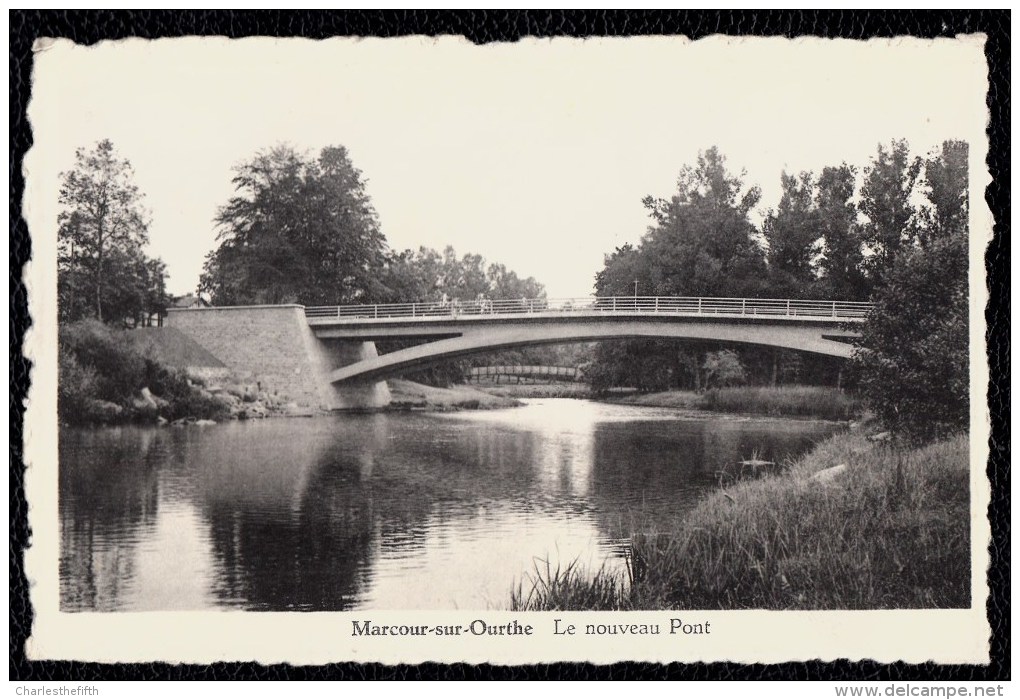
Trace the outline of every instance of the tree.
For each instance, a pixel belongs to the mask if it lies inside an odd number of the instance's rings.
[[[605,258],[604,267],[596,274],[595,287],[598,296],[631,296],[637,280],[638,295],[679,296],[756,296],[766,288],[766,261],[757,230],[748,216],[760,200],[760,188],[744,186],[743,173],[737,176],[727,170],[724,156],[714,147],[699,154],[696,165],[683,167],[678,178],[676,193],[668,199],[644,198],[644,203],[653,221],[639,246],[624,245]],[[694,343],[642,340],[600,343],[587,374],[595,392],[604,390],[608,381],[649,391],[683,385],[701,389],[703,358],[708,347]]]
[[[465,254],[462,258],[458,258],[456,251],[452,246],[447,246],[443,253],[443,261],[441,270],[440,287],[450,298],[465,301],[474,300],[480,295],[486,295],[489,291],[489,282],[486,276],[485,261],[481,255],[470,253]]]
[[[76,151],[74,169],[61,174],[61,186],[58,202],[62,209],[58,217],[58,275],[59,301],[62,319],[66,321],[90,315],[101,321],[118,318],[120,314],[137,315],[144,303],[145,292],[143,279],[137,275],[139,264],[144,264],[143,246],[147,243],[148,221],[142,202],[142,195],[133,181],[133,170],[128,160],[119,158],[110,140],[102,140],[89,150],[82,148]]]
[[[753,296],[761,290],[766,271],[765,258],[756,229],[748,216],[760,200],[761,192],[759,187],[744,188],[743,173],[735,175],[726,170],[726,158],[713,147],[699,154],[696,165],[683,168],[678,179],[677,192],[669,200],[646,197],[644,202],[654,222],[642,242],[641,253],[649,272],[650,288],[647,293],[659,295]]]
[[[635,282],[647,291],[651,289],[650,269],[645,256],[629,243],[616,248],[612,254],[604,256],[604,267],[595,274],[595,291],[597,296],[630,296],[633,292]]]
[[[386,301],[393,303],[411,301],[439,301],[442,296],[442,279],[443,257],[436,250],[422,246],[417,250],[406,250],[398,254],[391,255],[387,261],[385,276],[388,295]]]
[[[746,373],[738,355],[735,351],[726,349],[707,353],[702,368],[705,373],[705,388],[711,388],[724,387],[743,383],[746,379]]]
[[[452,246],[447,246],[442,253],[426,247],[406,251],[390,256],[386,266],[385,285],[389,291],[390,301],[439,301],[444,298],[468,303],[483,297],[490,300],[503,299],[540,298],[545,296],[544,287],[531,277],[523,279],[503,264],[488,264],[480,254],[469,253],[460,257]],[[505,351],[474,356],[468,360],[443,362],[408,375],[415,380],[436,385],[447,385],[463,379],[466,369],[472,365],[507,364],[532,364],[524,361],[526,354],[519,351]],[[392,341],[380,343],[379,348],[384,352],[400,349],[421,341]],[[465,308],[481,309],[481,305]]]
[[[927,440],[965,429],[969,421],[968,286],[968,188],[967,143],[950,140],[924,162],[929,206],[920,213],[915,244],[901,249],[886,272],[883,285],[875,291],[874,310],[870,313],[855,350],[854,363],[866,399],[890,428],[914,440]],[[907,170],[901,191],[915,180],[913,170]]]
[[[786,298],[809,298],[814,295],[817,279],[813,262],[819,247],[819,218],[814,199],[814,181],[811,173],[803,172],[798,176],[785,173],[781,175],[783,193],[777,210],[768,213],[763,223],[763,235],[767,245],[768,276],[771,295]]]
[[[488,288],[487,295],[493,299],[513,299],[526,298],[530,299],[543,298],[545,294],[544,286],[532,277],[522,279],[513,271],[507,269],[505,265],[498,263],[489,264],[487,272]]]
[[[233,181],[237,192],[216,214],[220,245],[207,258],[200,285],[201,290],[210,294],[214,304],[288,303],[323,304],[370,303],[387,299],[388,291],[381,281],[388,251],[360,171],[354,167],[345,148],[336,145],[323,148],[314,160],[286,145],[279,145],[236,167]]]
[[[926,440],[966,428],[968,424],[969,392],[967,253],[966,236],[957,234],[937,238],[929,246],[905,251],[888,272],[883,286],[876,292],[873,309],[865,323],[855,351],[854,364],[865,398],[876,413],[891,429],[916,440]]]
[[[922,163],[920,158],[910,158],[909,145],[906,140],[893,140],[888,149],[879,144],[877,154],[865,172],[865,177],[861,192],[860,210],[868,219],[863,229],[865,243],[870,248],[871,254],[866,263],[874,282],[880,284],[886,271],[890,269],[897,254],[901,248],[910,244],[916,239],[916,210],[912,200],[921,173]]]
[[[930,244],[934,237],[960,235],[966,231],[969,217],[968,186],[968,144],[963,141],[947,141],[942,144],[941,151],[926,158],[924,179],[927,189],[927,197],[931,205],[925,212],[924,223],[920,230],[920,242],[924,245]]]
[[[863,233],[858,222],[858,211],[854,200],[856,169],[844,163],[838,167],[824,167],[818,181],[816,200],[817,219],[821,240],[820,255],[817,262],[824,297],[839,300],[865,300],[870,292],[864,272]]]

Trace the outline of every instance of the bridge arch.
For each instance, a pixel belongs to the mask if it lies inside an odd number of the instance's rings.
[[[752,345],[795,350],[848,359],[852,353],[851,341],[857,334],[833,326],[807,323],[756,323],[733,321],[728,322],[681,319],[634,319],[620,318],[584,321],[550,320],[540,323],[517,322],[460,326],[453,324],[442,329],[445,337],[397,351],[360,360],[333,370],[329,380],[335,384],[358,383],[377,380],[444,361],[474,354],[530,346],[618,339],[681,339]]]

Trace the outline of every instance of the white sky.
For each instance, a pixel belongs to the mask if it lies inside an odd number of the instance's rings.
[[[135,40],[83,48],[62,41],[37,55],[36,96],[29,113],[41,152],[27,174],[32,205],[53,230],[33,230],[33,236],[55,235],[59,173],[72,167],[74,150],[108,137],[132,164],[152,217],[150,252],[168,262],[171,292],[194,291],[205,255],[215,246],[214,213],[232,195],[231,166],[282,140],[313,152],[328,144],[344,144],[365,176],[387,240],[394,249],[453,244],[459,253],[475,252],[545,284],[551,297],[588,295],[604,255],[625,242],[638,242],[648,223],[641,197],[672,195],[678,171],[703,149],[718,144],[733,170],[747,169],[747,182],[763,187],[762,210],[778,204],[780,171],[815,170],[844,161],[864,166],[879,143],[904,136],[920,154],[949,138],[971,138],[984,127],[985,69],[980,40],[902,40],[870,42],[714,38],[693,43],[674,38],[585,41],[562,39],[481,46],[451,38],[398,40]]]

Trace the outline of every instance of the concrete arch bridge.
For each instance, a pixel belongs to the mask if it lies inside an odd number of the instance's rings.
[[[306,307],[298,305],[171,309],[167,324],[186,333],[235,372],[247,372],[301,402],[331,408],[363,408],[385,405],[389,400],[384,378],[446,360],[483,352],[533,345],[638,338],[672,338],[767,346],[849,358],[856,327],[865,319],[872,306],[861,302],[776,299],[636,296],[556,299],[480,300],[469,302],[416,302],[393,304]],[[419,344],[379,356],[374,343],[384,340],[412,340]]]

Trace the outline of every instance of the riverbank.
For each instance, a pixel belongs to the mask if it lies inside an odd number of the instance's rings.
[[[205,390],[201,381],[194,380],[183,371],[166,365],[149,352],[145,344],[138,341],[142,336],[112,329],[96,321],[84,321],[60,327],[58,354],[58,413],[61,423],[71,425],[97,425],[127,423],[165,423],[179,421],[217,420],[231,415],[231,404]]]
[[[587,572],[576,566],[536,573],[512,592],[511,607],[516,610],[623,609],[819,609],[962,608],[970,605],[969,446],[965,435],[915,449],[897,448],[870,441],[861,433],[842,433],[821,443],[781,474],[739,483],[711,495],[667,532],[645,532],[634,536],[626,576]]]
[[[481,391],[469,385],[454,385],[448,388],[435,387],[401,379],[391,379],[386,381],[390,388],[391,398],[390,406],[385,410],[417,410],[428,411],[487,410],[521,406],[520,402],[508,397],[500,396]]]
[[[501,384],[491,383],[475,383],[470,385],[478,390],[491,395],[507,398],[526,399],[569,398],[588,399],[592,397],[588,384],[573,382],[555,382],[553,383],[539,383],[525,384],[505,383]]]
[[[787,385],[772,387],[733,387],[713,389],[703,393],[675,390],[671,391],[610,397],[601,399],[608,402],[631,405],[731,413],[789,417],[807,417],[827,420],[848,421],[861,413],[862,408],[856,399],[835,388],[797,385]]]

